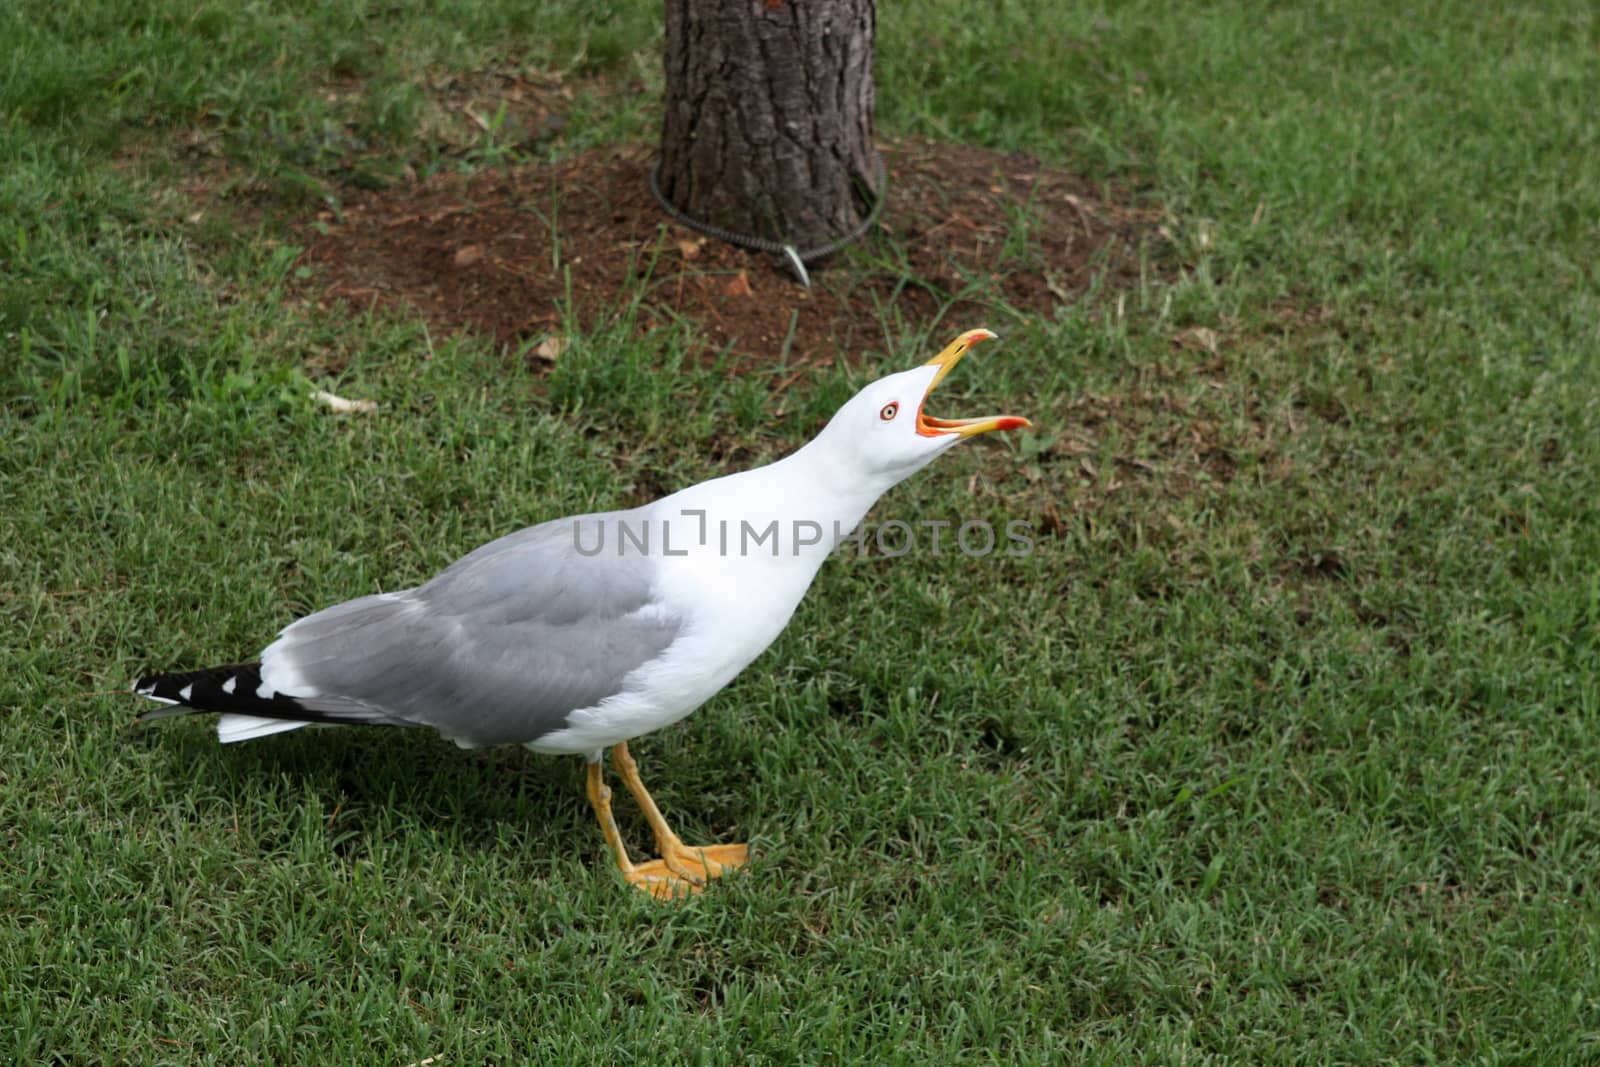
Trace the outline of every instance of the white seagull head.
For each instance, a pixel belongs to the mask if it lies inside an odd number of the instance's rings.
[[[964,419],[941,419],[925,413],[927,396],[974,346],[997,335],[983,328],[964,332],[937,356],[920,367],[883,377],[867,385],[839,410],[816,440],[837,454],[845,465],[868,480],[891,486],[916,472],[962,439],[997,430],[1010,430],[1031,426],[1030,420],[1013,414]]]

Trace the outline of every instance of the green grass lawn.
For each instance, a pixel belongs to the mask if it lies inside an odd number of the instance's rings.
[[[1037,550],[1028,558],[835,558],[779,643],[702,712],[634,746],[659,801],[689,840],[752,840],[754,870],[680,906],[661,906],[622,885],[581,796],[581,761],[456,748],[421,732],[309,731],[222,749],[201,720],[129,730],[138,671],[247,658],[297,615],[339,599],[414,584],[473,546],[522,525],[726,472],[713,434],[767,459],[807,439],[856,383],[928,357],[948,336],[911,336],[772,400],[779,377],[684,369],[693,327],[637,333],[626,316],[582,328],[551,375],[403,319],[319,314],[288,294],[296,254],[278,217],[312,213],[353,180],[492,164],[506,149],[438,104],[438,84],[502,69],[538,73],[572,88],[559,151],[655,135],[659,5],[481,0],[462,4],[17,0],[0,11],[0,1054],[15,1063],[645,1062],[1600,1063],[1600,523],[1593,503],[1600,480],[1600,21],[1591,4],[988,4],[935,0],[879,5],[878,94],[882,130],[1031,152],[1162,212],[1143,283],[1064,305],[1053,320],[996,317],[1006,343],[980,350],[941,391],[940,412],[1022,411],[1036,430],[967,444],[889,495],[875,517],[1033,521]],[[338,418],[308,398],[317,386],[381,403],[376,415]],[[229,200],[266,198],[266,222],[227,214]],[[201,212],[189,191],[197,181],[225,199]]]

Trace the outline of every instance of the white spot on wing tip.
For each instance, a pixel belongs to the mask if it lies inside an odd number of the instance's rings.
[[[178,695],[179,701],[186,702],[190,701],[193,686],[192,683],[185,686],[179,691]]]
[[[235,691],[237,680],[237,676],[231,676],[221,685],[221,691],[227,695],[232,695]]]

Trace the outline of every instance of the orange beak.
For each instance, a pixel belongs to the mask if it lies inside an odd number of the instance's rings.
[[[979,343],[997,337],[994,333],[985,329],[975,329],[964,333],[925,365],[939,367],[927,390],[917,412],[916,429],[919,434],[930,437],[954,434],[966,437],[997,430],[1010,430],[1032,426],[1028,419],[1014,415],[1001,415],[967,419],[944,419],[927,416],[923,410],[927,397],[969,351]]]

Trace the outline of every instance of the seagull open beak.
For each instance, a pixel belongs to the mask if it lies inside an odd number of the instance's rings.
[[[997,336],[987,329],[975,329],[962,334],[937,356],[925,365],[939,368],[929,385],[917,412],[916,429],[920,435],[932,437],[953,434],[965,437],[997,430],[1009,430],[1032,426],[1028,419],[1013,415],[990,416],[968,419],[944,419],[927,416],[923,410],[927,397],[969,351],[979,343]]]

